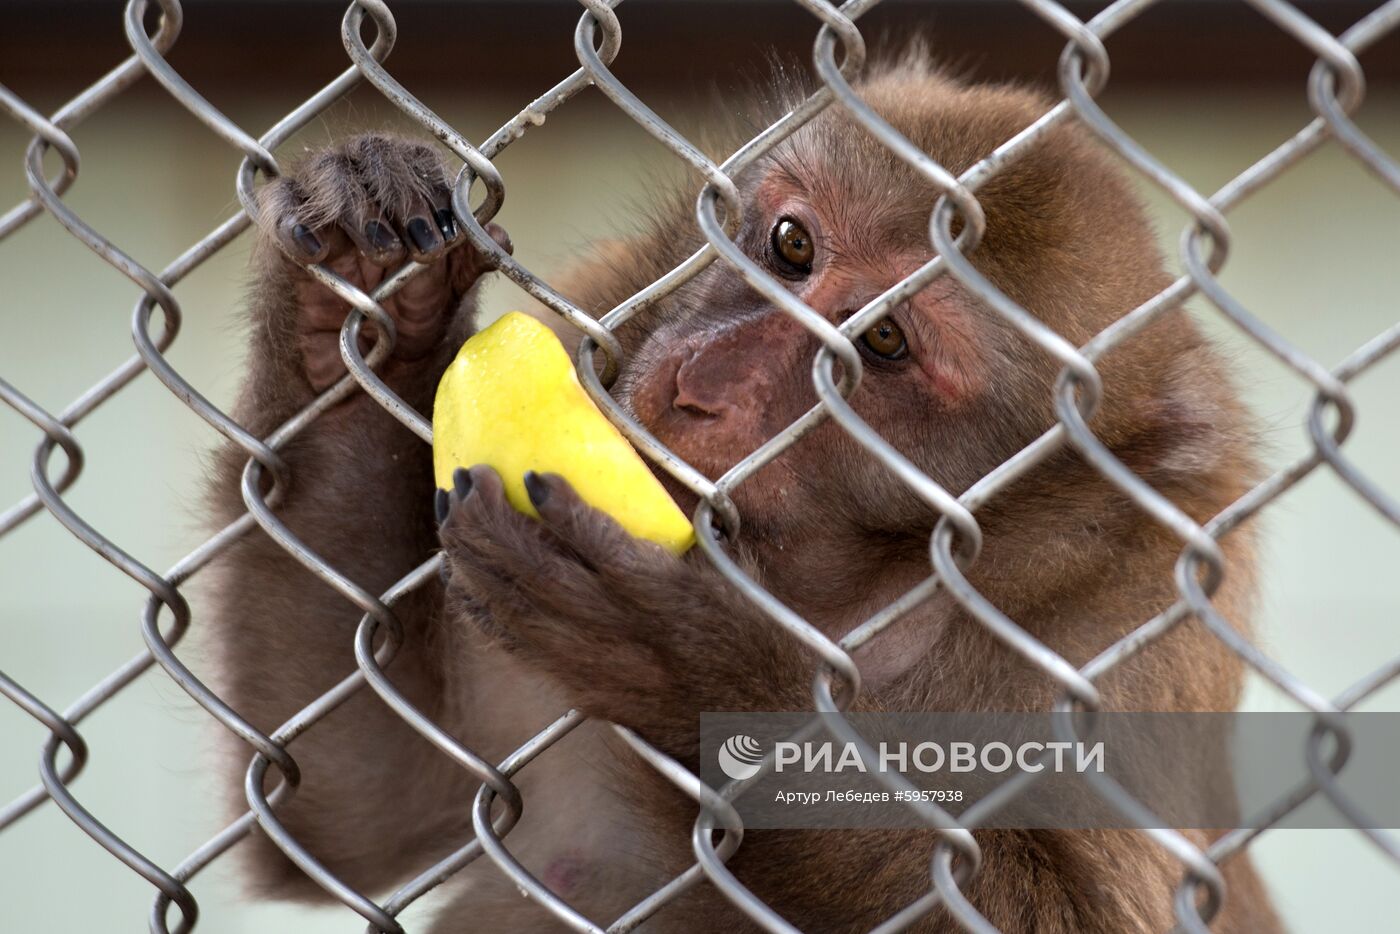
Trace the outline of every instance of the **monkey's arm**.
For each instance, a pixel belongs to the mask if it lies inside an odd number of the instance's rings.
[[[466,333],[468,312],[460,300],[481,269],[458,232],[434,217],[448,189],[436,156],[424,146],[382,137],[362,137],[311,158],[302,170],[269,186],[262,196],[285,246],[370,290],[408,256],[430,265],[384,305],[397,324],[399,342],[380,374],[408,404],[427,416],[437,380]],[[470,794],[470,779],[406,725],[367,686],[289,745],[302,771],[302,785],[278,814],[294,836],[346,883],[371,892],[470,835],[466,809],[445,804]],[[299,539],[347,578],[376,596],[434,553],[430,448],[359,391],[305,428],[280,451],[290,470],[290,484],[275,512]],[[362,612],[303,567],[260,529],[253,529],[215,568],[211,630],[225,698],[261,730],[270,732],[355,669],[351,643]],[[236,414],[249,431],[264,438],[344,374],[336,343],[347,308],[266,240],[256,253],[248,375]],[[419,709],[456,734],[463,718],[460,707],[445,703],[444,633],[438,626],[442,585],[435,579],[393,608],[404,629],[404,644],[388,669],[389,677]],[[256,831],[249,863],[259,883],[276,894],[310,896],[320,892]],[[238,488],[247,455],[231,445],[220,453],[212,499],[216,517],[226,523],[246,511]],[[230,793],[240,811],[248,747],[230,739],[235,757],[227,764]]]

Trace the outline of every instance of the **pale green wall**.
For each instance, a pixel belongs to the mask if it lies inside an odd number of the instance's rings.
[[[1331,145],[1231,216],[1237,242],[1223,280],[1251,309],[1328,364],[1395,320],[1400,303],[1400,201]],[[1400,540],[1339,483],[1322,473],[1268,512],[1261,640],[1276,658],[1310,683],[1329,693],[1400,650],[1400,590],[1395,577]],[[230,212],[236,158],[165,100],[148,98],[113,105],[79,131],[83,171],[67,202],[143,262],[159,267]],[[145,593],[42,515],[0,543],[0,667],[60,708],[139,648],[138,617]],[[43,217],[0,246],[0,374],[55,411],[130,353],[130,312],[138,291]],[[167,678],[149,675],[82,725],[93,755],[74,791],[87,806],[163,865],[173,865],[216,829],[216,810],[204,775],[212,726]],[[196,508],[202,463],[216,436],[147,374],[80,426],[88,466],[68,500],[89,521],[156,569],[166,568],[200,540]],[[614,230],[660,148],[597,101],[569,108],[501,160],[510,195],[503,217],[525,264],[548,271],[588,238]],[[6,931],[143,931],[151,888],[91,843],[51,805],[0,836],[0,879]],[[1109,109],[1153,151],[1198,187],[1217,186],[1299,127],[1306,116],[1301,91],[1288,97],[1231,91],[1116,98]],[[1291,832],[1269,835],[1254,849],[1287,918],[1296,932],[1400,930],[1394,899],[1396,875],[1359,837],[1341,832]],[[228,403],[241,365],[236,326],[247,243],[241,240],[176,290],[187,317],[169,359],[215,402]],[[351,914],[244,903],[230,873],[216,869],[195,881],[203,932],[359,930]],[[1222,328],[1254,406],[1267,425],[1276,464],[1306,447],[1299,419],[1308,397],[1301,383]],[[1400,448],[1395,401],[1400,391],[1400,360],[1355,383],[1361,419],[1347,452],[1370,474],[1400,491]],[[34,781],[41,728],[0,702],[0,799],[7,800]],[[0,407],[0,505],[25,494],[35,430]],[[478,139],[508,116],[519,102],[433,100],[456,125]],[[20,198],[22,138],[11,123],[0,125],[0,205]],[[1370,100],[1363,123],[1394,153],[1400,153],[1400,98]],[[364,95],[330,119],[332,126],[379,124],[392,118],[390,108]],[[293,95],[234,111],[246,127],[266,126]],[[1182,215],[1152,193],[1166,241],[1173,250]],[[508,287],[496,286],[489,301],[497,309],[520,302]],[[1255,685],[1251,707],[1281,706],[1274,693]],[[1373,709],[1394,709],[1400,693],[1392,689]],[[184,653],[198,671],[206,663],[197,650]]]

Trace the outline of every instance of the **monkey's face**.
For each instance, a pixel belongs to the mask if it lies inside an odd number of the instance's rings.
[[[948,274],[889,306],[885,316],[853,336],[864,372],[849,405],[881,437],[947,490],[959,494],[1054,423],[1052,386],[1060,364]],[[638,320],[645,333],[624,334],[630,357],[613,392],[661,441],[711,479],[717,479],[817,406],[813,363],[821,344],[803,325],[749,286],[738,272],[721,259]],[[838,111],[831,110],[806,126],[738,180],[746,213],[734,241],[754,262],[829,322],[840,324],[934,258],[928,225],[937,190]],[[1085,141],[1063,128],[1043,146],[977,190],[987,226],[969,260],[1003,292],[1074,344],[1080,344],[1157,287],[1162,275],[1151,232],[1121,181]],[[925,538],[938,515],[829,417],[734,490],[748,538],[786,546],[830,535]],[[1041,115],[1027,95],[976,94],[916,68],[866,85],[861,93],[889,122],[956,175]],[[639,244],[670,267],[695,248],[693,209],[685,209]],[[684,506],[694,498],[676,489]]]
[[[731,268],[716,262],[684,289],[633,353],[614,391],[664,444],[713,480],[803,417],[817,402],[812,366],[820,345],[805,327],[750,287]],[[864,373],[850,404],[873,429],[941,482],[960,490],[995,463],[992,453],[1005,447],[988,431],[963,432],[959,426],[987,417],[988,387],[1002,334],[988,324],[962,289],[946,277],[901,303],[854,338]],[[847,195],[821,201],[809,192],[821,184],[810,172],[802,179],[780,165],[764,175],[747,198],[750,216],[736,239],[747,255],[829,322],[838,325],[929,260],[926,202],[905,207],[868,199],[864,207]],[[818,527],[886,531],[931,527],[933,515],[841,429],[828,421],[738,487],[735,494],[747,532],[790,541]]]

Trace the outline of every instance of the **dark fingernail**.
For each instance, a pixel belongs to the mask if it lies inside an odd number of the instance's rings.
[[[524,484],[531,502],[538,510],[549,496],[549,489],[543,479],[535,471],[527,471],[524,475]]]
[[[471,491],[473,482],[469,472],[465,469],[461,468],[456,468],[453,473],[453,482],[455,491],[459,500],[465,499]]]
[[[386,253],[395,250],[399,246],[398,238],[388,226],[376,220],[370,220],[365,228],[365,235],[367,240],[375,249]]]
[[[318,255],[322,248],[321,242],[309,228],[301,224],[296,224],[292,230],[293,240],[309,255]]]
[[[429,252],[439,244],[439,237],[427,220],[421,217],[414,217],[407,224],[407,232],[420,252]]]
[[[454,217],[451,211],[445,208],[436,210],[435,215],[438,225],[444,236],[448,240],[455,238],[457,234],[457,230]]]
[[[445,522],[448,516],[450,507],[450,498],[447,490],[439,488],[435,491],[434,502],[436,517],[439,524]]]

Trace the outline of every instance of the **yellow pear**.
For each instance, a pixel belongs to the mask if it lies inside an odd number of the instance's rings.
[[[579,382],[572,361],[556,335],[541,322],[521,312],[510,312],[465,342],[437,388],[433,418],[435,479],[440,488],[450,488],[454,468],[485,464],[499,472],[509,502],[521,512],[538,518],[522,480],[526,471],[551,472],[562,475],[586,503],[612,516],[627,532],[681,554],[693,544],[693,527],[627,440],[593,403]]]

